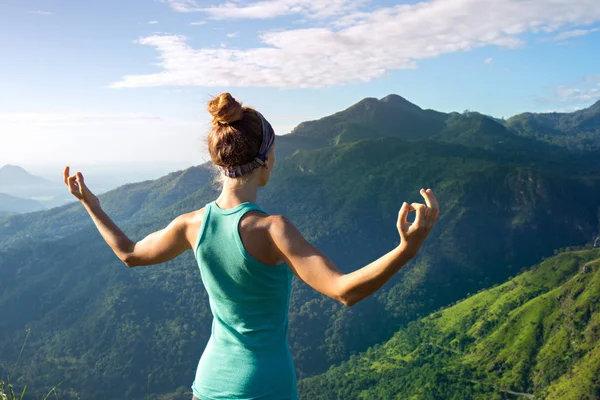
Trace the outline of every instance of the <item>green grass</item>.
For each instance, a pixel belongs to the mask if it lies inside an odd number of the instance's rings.
[[[301,398],[328,399],[362,398],[473,399],[508,398],[516,393],[523,397],[533,396],[537,399],[597,399],[600,389],[600,250],[585,250],[562,253],[539,264],[505,283],[481,292],[453,306],[434,313],[397,332],[392,339],[361,354],[323,374],[300,382]]]

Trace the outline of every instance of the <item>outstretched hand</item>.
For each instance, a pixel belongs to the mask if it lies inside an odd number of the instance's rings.
[[[424,198],[426,204],[416,203],[409,204],[405,202],[400,209],[398,219],[397,226],[401,239],[401,245],[406,247],[410,251],[416,254],[433,227],[439,214],[439,205],[431,189],[421,189],[420,193]],[[407,216],[410,211],[416,211],[416,216],[412,224],[407,221]]]
[[[84,181],[84,178],[81,172],[77,172],[76,174],[69,176],[70,167],[66,166],[63,173],[64,182],[68,188],[70,193],[86,206],[98,206],[100,203],[98,198],[89,190]]]

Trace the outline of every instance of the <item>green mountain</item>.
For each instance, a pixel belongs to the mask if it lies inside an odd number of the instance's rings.
[[[523,113],[510,118],[506,122],[506,126],[521,135],[572,149],[585,150],[596,150],[600,149],[600,100],[593,105],[585,109],[569,113]]]
[[[323,374],[300,381],[299,388],[302,399],[505,399],[521,397],[551,400],[592,400],[600,398],[600,249],[565,252],[546,260],[505,283],[483,291],[451,306],[412,323],[399,331],[387,342],[373,347]]]
[[[442,209],[438,224],[418,256],[377,294],[351,308],[340,306],[295,279],[290,311],[290,342],[299,378],[315,375],[388,338],[406,324],[479,290],[501,282],[562,246],[586,244],[599,230],[600,166],[584,156],[574,157],[567,150],[528,138],[521,138],[493,120],[475,113],[445,114],[418,108],[396,95],[379,100],[369,99],[323,120],[300,125],[292,134],[277,138],[278,161],[270,185],[260,191],[259,202],[268,212],[285,214],[345,272],[359,268],[391,249],[399,241],[395,223],[401,202],[423,201],[417,191],[422,187],[433,187]],[[93,399],[117,398],[138,399],[189,388],[199,358],[209,336],[211,317],[207,300],[191,251],[164,265],[128,270],[104,243],[79,203],[0,220],[0,341],[0,368],[16,361],[26,328],[32,329],[18,373],[33,397],[61,382],[61,400],[82,397]],[[205,165],[178,171],[157,180],[126,185],[99,197],[104,208],[134,240],[165,226],[174,216],[200,208],[216,197],[211,170]],[[497,142],[500,135],[510,137],[508,148]],[[400,129],[394,121],[404,121],[413,128]],[[364,131],[348,127],[365,126]]]
[[[44,208],[40,203],[34,200],[21,198],[9,195],[5,193],[0,193],[0,212],[3,212],[7,214],[18,213],[25,213],[40,210]]]

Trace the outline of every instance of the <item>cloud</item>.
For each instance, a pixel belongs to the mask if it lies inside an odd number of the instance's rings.
[[[40,10],[29,11],[30,14],[43,15],[52,15],[53,13],[51,12]]]
[[[148,21],[149,26],[150,25],[157,24],[160,22],[158,21],[154,20],[152,21]]]
[[[376,9],[369,13],[352,11],[319,27],[265,32],[258,37],[262,44],[253,48],[237,49],[210,47],[195,49],[188,44],[186,37],[178,35],[157,35],[141,38],[137,43],[153,47],[158,51],[161,70],[157,73],[142,75],[129,75],[109,85],[114,88],[165,86],[242,86],[251,87],[314,88],[360,82],[367,82],[385,75],[391,71],[416,68],[418,60],[490,46],[512,49],[524,47],[526,34],[550,33],[562,29],[591,24],[600,21],[600,8],[595,0],[433,0],[410,5],[406,4]]]
[[[575,88],[559,87],[556,92],[558,96],[559,101],[566,102],[584,102],[593,101],[600,98],[600,89],[596,88],[582,89]]]
[[[230,33],[226,35],[229,38],[234,38],[238,36],[238,33],[237,33],[233,32],[235,33]]]
[[[314,18],[323,18],[343,14],[359,6],[363,2],[354,0],[321,1],[309,0],[268,0],[264,1],[252,2],[245,6],[241,6],[235,3],[229,2],[219,6],[203,8],[202,11],[208,14],[210,18],[219,20],[228,19],[267,19],[285,15],[296,14],[303,14],[308,15]]]
[[[198,26],[206,24],[206,21],[195,21],[197,22],[192,22],[188,25],[193,26]]]
[[[571,38],[580,37],[588,35],[595,32],[599,32],[600,28],[595,28],[591,29],[580,29],[563,32],[557,35],[553,38],[553,40],[558,41],[565,40]]]
[[[181,12],[193,12],[200,11],[203,9],[193,0],[162,0],[163,3],[167,3],[174,11]]]
[[[578,84],[566,85],[560,85],[556,87],[553,94],[549,97],[538,99],[541,103],[551,103],[556,104],[560,103],[565,104],[571,104],[577,107],[576,105],[589,104],[594,102],[600,99],[600,75],[595,76],[589,76],[582,78]]]
[[[484,59],[484,64],[491,64],[493,62],[493,58],[489,57]]]
[[[236,2],[227,2],[221,5],[204,7],[199,5],[195,0],[162,0],[166,3],[175,11],[180,12],[203,12],[209,15],[209,18],[218,20],[231,19],[267,19],[285,15],[298,14],[305,14],[317,18],[322,18],[345,13],[357,7],[365,1],[363,0],[272,0],[267,0],[251,2],[246,5],[241,5]]]

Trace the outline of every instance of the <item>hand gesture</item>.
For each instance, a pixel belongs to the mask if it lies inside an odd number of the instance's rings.
[[[99,206],[100,203],[98,198],[89,190],[84,181],[83,176],[81,172],[77,172],[75,175],[69,176],[69,166],[66,166],[63,173],[64,178],[64,182],[67,186],[71,194],[79,200],[86,206]]]
[[[416,203],[409,204],[404,202],[399,212],[397,226],[401,239],[401,245],[414,254],[416,254],[433,227],[439,214],[439,208],[438,203],[431,189],[421,189],[420,193],[424,198],[426,204]],[[407,221],[408,212],[413,210],[416,211],[416,217],[412,224]]]

